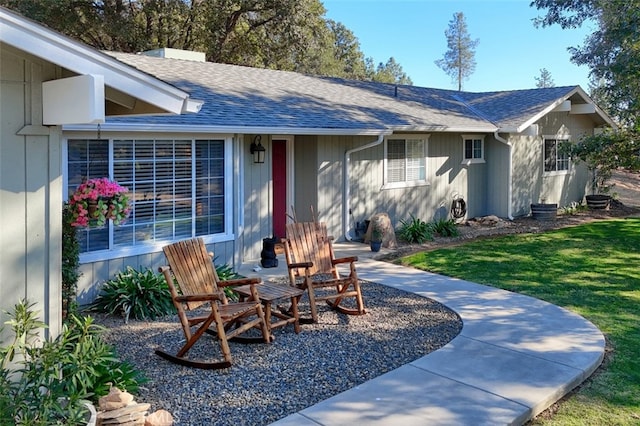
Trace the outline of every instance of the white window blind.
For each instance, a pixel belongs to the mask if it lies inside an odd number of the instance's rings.
[[[70,140],[68,144],[69,193],[73,192],[84,176],[88,178],[108,176],[129,189],[129,194],[132,201],[132,211],[128,220],[120,226],[108,226],[103,229],[82,229],[81,252],[86,252],[184,239],[189,237],[223,233],[225,229],[225,140],[190,140],[186,139],[166,140],[141,139],[137,140],[115,140],[108,142]],[[100,167],[92,164],[98,160]]]
[[[389,139],[387,142],[387,170],[386,181],[390,183],[423,181],[426,177],[425,146],[425,141],[421,139]]]

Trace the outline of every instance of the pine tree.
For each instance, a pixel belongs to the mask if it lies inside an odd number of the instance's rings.
[[[463,12],[456,12],[449,24],[449,26],[445,33],[448,49],[443,58],[439,60],[435,61],[436,65],[445,71],[458,85],[458,91],[462,90],[462,82],[467,79],[475,70],[475,49],[479,42],[478,39],[472,40],[468,32],[467,26]]]
[[[534,77],[536,82],[536,87],[539,88],[547,88],[556,86],[551,76],[551,74],[546,68],[542,68],[541,70],[540,68],[540,76],[538,77]]]

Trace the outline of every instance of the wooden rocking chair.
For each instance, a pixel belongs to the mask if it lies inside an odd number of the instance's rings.
[[[271,342],[262,307],[258,297],[256,285],[262,283],[260,278],[251,278],[220,281],[213,263],[211,254],[207,252],[205,244],[200,237],[167,245],[163,250],[170,266],[164,266],[160,268],[170,289],[174,305],[177,310],[186,341],[175,356],[159,349],[155,351],[159,356],[181,365],[206,369],[218,369],[231,367],[232,359],[228,340],[237,336],[253,328],[260,328],[263,337],[251,337],[243,338],[242,342]],[[205,332],[216,337],[219,342],[224,361],[216,362],[205,362],[190,360],[184,357],[190,349]],[[250,284],[252,298],[243,302],[230,302],[224,292],[224,287],[244,285]],[[201,307],[197,315],[188,316],[187,312]],[[174,277],[178,285],[180,292],[174,283]],[[198,326],[193,333],[191,327]],[[209,328],[215,325],[215,331]],[[207,303],[209,308],[203,308]]]
[[[310,303],[312,322],[318,322],[318,316],[316,303],[323,300],[333,309],[349,315],[361,315],[365,313],[364,303],[359,281],[357,275],[355,263],[358,259],[354,256],[336,259],[333,251],[332,238],[327,236],[326,223],[308,222],[297,222],[286,225],[286,231],[287,239],[282,239],[291,285],[307,290]],[[337,268],[338,264],[349,264],[349,276],[341,277]],[[351,308],[341,305],[345,298],[351,298],[355,298],[355,308]],[[315,290],[321,288],[333,290],[328,294],[318,295]]]

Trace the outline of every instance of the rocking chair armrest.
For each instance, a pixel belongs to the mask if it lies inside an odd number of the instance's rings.
[[[313,262],[301,262],[299,263],[293,263],[288,265],[289,270],[290,269],[301,268],[309,268],[313,266]]]
[[[230,287],[246,285],[260,284],[262,283],[262,279],[258,277],[251,277],[249,278],[241,278],[225,280],[218,283],[218,287]]]
[[[350,256],[348,257],[339,258],[335,259],[332,259],[332,264],[352,263],[359,261],[357,256]]]
[[[174,298],[178,302],[196,302],[203,301],[201,302],[210,301],[221,300],[221,297],[217,294],[208,293],[206,294],[202,294],[180,295]]]

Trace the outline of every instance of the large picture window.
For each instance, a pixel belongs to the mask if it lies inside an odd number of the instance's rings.
[[[426,182],[426,139],[400,138],[388,139],[386,143],[386,164],[385,185],[396,186],[400,186],[410,184],[420,184]]]
[[[563,153],[558,149],[560,144],[568,139],[544,138],[544,170],[546,173],[561,172],[565,172],[569,170],[569,157],[567,153]]]
[[[132,211],[128,220],[120,226],[107,226],[101,229],[78,228],[78,234],[82,253],[141,247],[198,236],[205,236],[225,233],[227,216],[225,203],[227,176],[225,167],[227,144],[224,139],[193,140],[189,139],[89,140],[68,140],[67,149],[67,191],[71,194],[84,178],[109,177],[128,188],[132,202]]]

